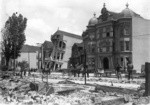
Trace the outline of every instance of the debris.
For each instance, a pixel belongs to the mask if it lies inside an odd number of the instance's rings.
[[[32,83],[31,81],[30,86],[31,91],[38,91],[38,84],[34,83]]]

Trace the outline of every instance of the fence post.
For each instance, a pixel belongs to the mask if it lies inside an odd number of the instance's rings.
[[[150,96],[150,63],[146,62],[145,65],[145,96]]]

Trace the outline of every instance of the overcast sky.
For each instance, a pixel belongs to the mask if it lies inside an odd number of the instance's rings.
[[[27,23],[27,27],[25,32],[26,34],[26,44],[35,45],[37,44],[35,43],[42,43],[46,40],[50,41],[50,37],[53,33],[57,31],[58,28],[65,31],[80,35],[82,34],[83,30],[85,30],[88,23],[89,19],[93,17],[93,13],[95,12],[97,17],[99,16],[104,3],[106,3],[106,8],[111,11],[118,12],[120,12],[127,7],[125,7],[126,3],[128,3],[130,9],[139,14],[143,17],[147,19],[150,19],[150,0],[0,0],[0,4],[1,4],[0,8],[1,12],[0,23],[0,28],[2,28],[5,22],[8,18],[8,16],[10,16],[15,12],[21,13],[22,15],[28,19]]]

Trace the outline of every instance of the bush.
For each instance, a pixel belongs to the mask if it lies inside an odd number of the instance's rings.
[[[8,69],[9,68],[5,65],[2,65],[1,67],[2,71],[7,71]]]

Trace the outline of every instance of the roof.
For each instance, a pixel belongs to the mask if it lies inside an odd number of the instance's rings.
[[[135,17],[139,17],[143,18],[141,16],[130,9],[129,10],[128,5],[126,5],[127,7],[125,9],[118,13],[107,10],[103,11],[107,13],[108,13],[108,17],[107,20],[117,20],[123,18],[130,18]],[[99,20],[101,23],[102,19],[102,13],[99,17]],[[105,9],[107,8],[102,8],[102,10]]]
[[[120,13],[112,12],[113,11],[108,11],[109,17],[110,17],[115,20],[121,18],[122,17]]]
[[[73,45],[77,45],[79,47],[83,47],[83,42],[81,43],[76,43]]]
[[[49,41],[45,41],[43,44],[44,48],[53,48],[53,43]]]
[[[22,50],[21,48],[21,52],[33,52],[40,51],[40,47],[36,46],[27,45],[23,45]]]
[[[60,30],[58,30],[53,34],[55,35],[56,34],[63,35],[75,38],[80,39],[82,39],[82,36],[81,36],[71,33]]]

